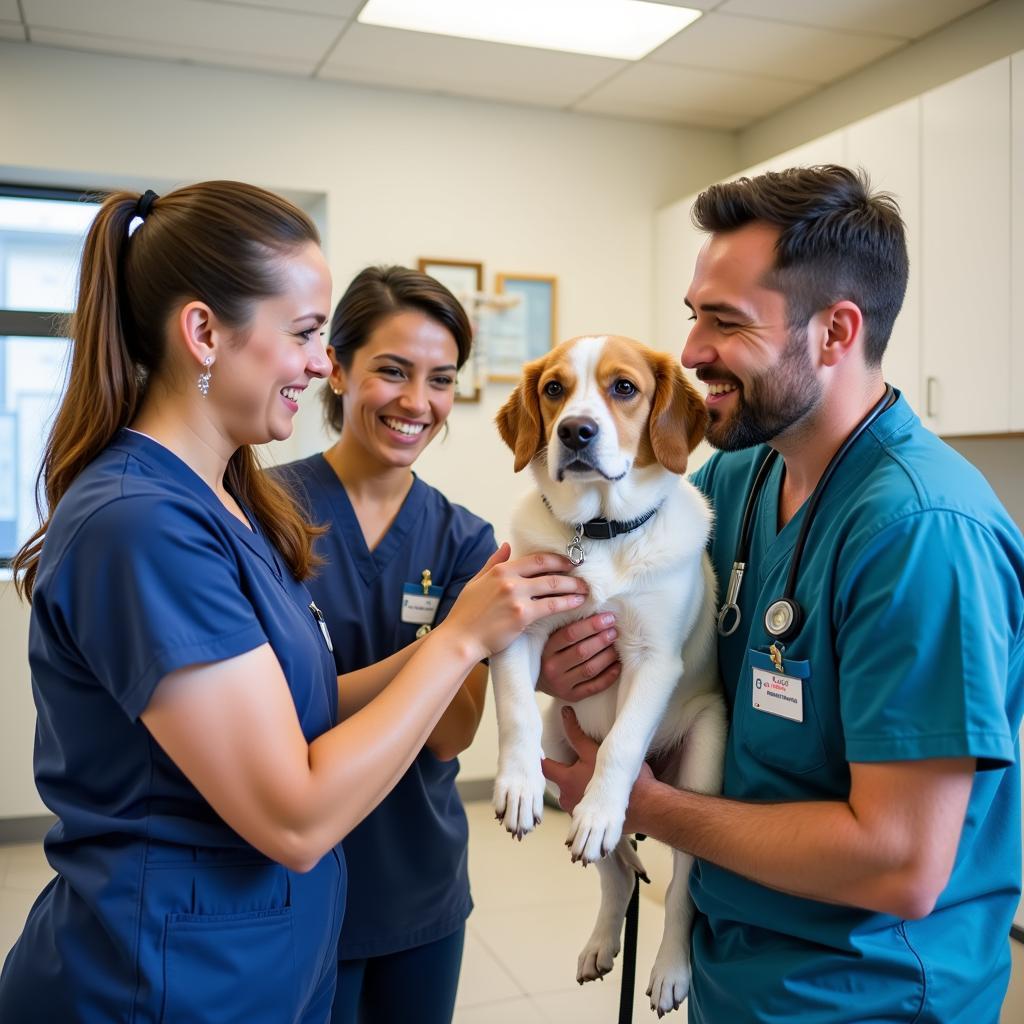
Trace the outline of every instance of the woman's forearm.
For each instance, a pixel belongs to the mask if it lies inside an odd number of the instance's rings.
[[[484,710],[488,672],[487,665],[479,664],[472,669],[426,741],[426,746],[439,760],[451,760],[468,748],[476,735]]]
[[[339,719],[344,720],[359,711],[386,689],[399,671],[406,665],[422,644],[424,638],[420,638],[381,661],[351,672],[338,676],[339,706]]]
[[[405,663],[381,692],[352,715],[310,744],[308,784],[296,803],[298,841],[311,858],[311,864],[360,822],[389,792],[411,764],[478,659],[456,639],[449,640],[440,626],[426,642],[404,649]]]

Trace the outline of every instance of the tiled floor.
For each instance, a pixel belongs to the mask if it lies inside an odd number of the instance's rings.
[[[456,1024],[575,1024],[579,1022],[614,1022],[618,1020],[620,963],[605,980],[580,987],[575,980],[577,954],[590,933],[599,902],[599,882],[596,870],[572,864],[564,844],[569,819],[560,812],[547,809],[541,827],[518,844],[496,823],[489,803],[467,804],[470,827],[470,875],[476,907],[469,921],[465,956],[455,1018]],[[663,895],[671,870],[671,856],[665,848],[646,840],[640,852],[653,884],[642,889],[633,1021],[648,1023],[655,1020],[644,992],[661,936]]]
[[[466,805],[470,823],[470,870],[476,908],[469,921],[465,954],[454,1024],[610,1024],[618,1020],[620,962],[607,980],[580,987],[574,982],[577,952],[589,934],[600,898],[597,871],[571,864],[564,843],[568,818],[547,808],[542,826],[520,844],[513,842],[494,820],[490,805],[482,802]],[[33,899],[52,876],[38,843],[0,847],[0,961],[17,937]],[[660,938],[664,889],[671,872],[671,856],[665,848],[648,840],[639,851],[654,884],[642,888],[635,999],[633,1021],[648,1024],[656,1020],[643,993]],[[1024,1020],[1024,947],[1014,943],[1014,979],[1002,1017],[1004,1024]],[[685,1020],[685,1009],[670,1020]]]

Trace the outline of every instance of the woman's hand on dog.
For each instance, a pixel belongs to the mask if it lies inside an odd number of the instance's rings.
[[[573,763],[567,764],[547,758],[543,758],[541,766],[544,776],[559,787],[559,805],[565,811],[571,814],[581,799],[594,772],[599,745],[583,731],[579,724],[574,711],[568,707],[563,707],[561,716],[565,735],[578,757]],[[632,820],[631,812],[633,803],[638,790],[655,781],[655,777],[649,765],[644,761],[634,786],[623,829],[624,834],[643,830],[638,822]]]
[[[537,689],[561,701],[572,703],[601,692],[611,686],[619,677],[621,666],[614,644],[617,634],[614,625],[614,616],[609,613],[600,613],[569,624],[551,634],[542,652],[540,676],[537,685]]]
[[[566,557],[550,553],[537,553],[509,561],[510,547],[504,542],[473,579],[466,584],[438,632],[442,630],[449,636],[458,636],[479,655],[478,660],[503,650],[527,627],[545,616],[568,612],[579,607],[586,600],[587,586],[582,579],[567,574],[573,567]]]

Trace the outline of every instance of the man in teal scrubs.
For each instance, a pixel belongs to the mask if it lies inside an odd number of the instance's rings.
[[[634,789],[626,825],[696,856],[690,887],[697,909],[693,933],[689,1019],[710,1024],[891,1022],[995,1024],[1010,972],[1009,931],[1021,884],[1021,804],[1018,738],[1024,701],[1024,540],[980,473],[928,431],[899,394],[853,442],[828,483],[812,520],[794,591],[804,615],[798,635],[774,646],[764,621],[767,607],[782,595],[809,498],[836,451],[886,394],[880,363],[908,278],[904,230],[896,205],[844,168],[831,166],[774,173],[708,188],[697,200],[693,216],[709,234],[685,300],[694,322],[681,358],[708,385],[709,441],[720,450],[694,477],[717,512],[711,553],[724,594],[754,478],[771,449],[779,453],[754,504],[738,629],[718,641],[720,667],[731,716],[722,798],[675,790],[643,770]],[[590,777],[595,749],[569,715],[566,725],[581,757],[573,767],[544,763],[570,809]],[[784,709],[762,695],[772,675],[788,698]],[[964,366],[998,377],[1003,368]]]

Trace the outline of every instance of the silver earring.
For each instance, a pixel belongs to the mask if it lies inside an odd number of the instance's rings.
[[[212,374],[210,367],[213,361],[213,356],[207,356],[204,361],[203,365],[205,369],[200,375],[197,381],[197,388],[204,397],[208,396]]]

